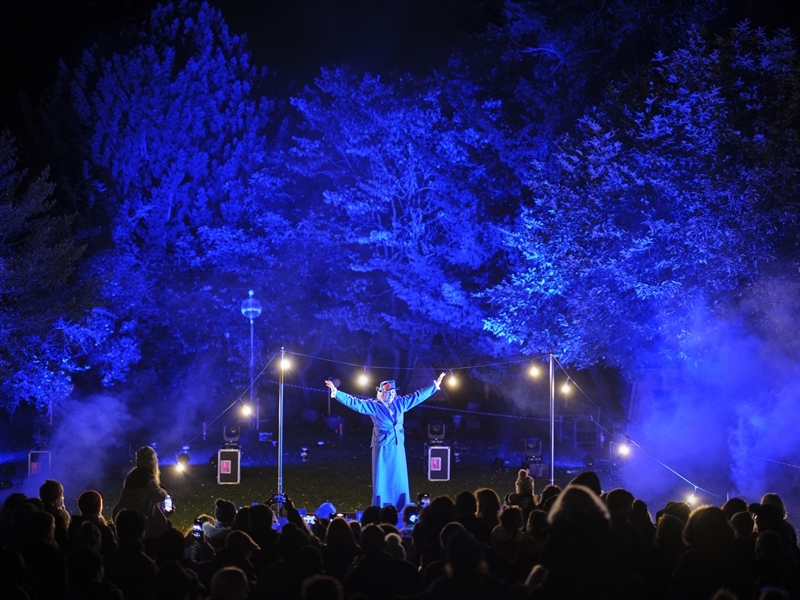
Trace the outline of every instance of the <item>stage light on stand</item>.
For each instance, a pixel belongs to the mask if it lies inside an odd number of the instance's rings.
[[[543,456],[543,446],[541,440],[538,438],[529,438],[525,440],[524,454],[527,461],[538,463],[542,462]]]
[[[428,440],[436,442],[440,442],[444,439],[445,435],[446,429],[444,422],[440,421],[431,421],[428,426]]]
[[[224,426],[223,433],[224,448],[238,448],[241,432],[240,426],[236,424]]]

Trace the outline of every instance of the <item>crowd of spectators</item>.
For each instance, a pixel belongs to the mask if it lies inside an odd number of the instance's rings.
[[[0,515],[0,597],[6,600],[95,599],[123,600],[294,599],[402,599],[497,598],[543,600],[566,598],[763,600],[800,599],[800,555],[795,528],[788,522],[782,498],[766,493],[757,504],[733,497],[720,507],[669,502],[652,516],[646,504],[624,488],[603,491],[597,474],[584,471],[563,488],[547,485],[538,496],[529,473],[520,469],[513,492],[502,497],[489,487],[433,498],[423,510],[411,504],[400,513],[393,507],[369,507],[358,520],[327,514],[310,524],[287,497],[281,506],[267,502],[239,509],[229,500],[219,499],[189,532],[174,528],[159,507],[166,494],[160,486],[157,463],[153,449],[142,449],[109,523],[102,517],[103,499],[96,490],[80,493],[77,504],[80,514],[71,514],[64,508],[64,487],[56,480],[45,480],[36,499],[17,492],[6,497]]]

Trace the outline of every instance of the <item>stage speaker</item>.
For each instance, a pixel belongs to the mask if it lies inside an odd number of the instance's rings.
[[[427,477],[429,481],[449,481],[450,477],[450,447],[446,446],[429,446],[427,450]]]
[[[218,473],[217,479],[219,484],[240,484],[240,449],[229,449],[225,448],[218,451],[217,469]]]
[[[28,477],[39,475],[49,471],[51,464],[51,453],[48,451],[29,451],[28,468]]]

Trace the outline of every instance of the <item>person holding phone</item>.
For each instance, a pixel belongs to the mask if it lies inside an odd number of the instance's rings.
[[[391,504],[400,512],[409,501],[409,488],[407,463],[404,445],[404,413],[430,398],[439,389],[446,373],[442,374],[427,387],[407,395],[399,396],[395,380],[382,381],[376,388],[376,399],[360,399],[338,390],[332,381],[326,380],[325,385],[329,388],[331,397],[357,412],[370,416],[373,423],[372,446],[372,476],[373,492],[372,505],[380,507]]]
[[[163,504],[168,496],[167,490],[161,487],[157,453],[151,446],[144,446],[136,452],[136,465],[125,477],[120,499],[111,512],[114,519],[122,509],[136,509],[144,514],[146,522],[144,545],[149,555],[154,552],[156,539],[171,526],[163,509]]]

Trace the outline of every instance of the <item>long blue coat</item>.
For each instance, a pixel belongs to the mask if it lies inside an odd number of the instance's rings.
[[[374,423],[371,446],[372,450],[372,472],[373,494],[372,504],[381,507],[390,503],[400,511],[410,500],[407,463],[404,445],[404,413],[429,398],[437,390],[434,384],[410,394],[397,397],[390,405],[375,399],[359,399],[338,390],[335,397],[342,404],[362,414],[369,415]]]

